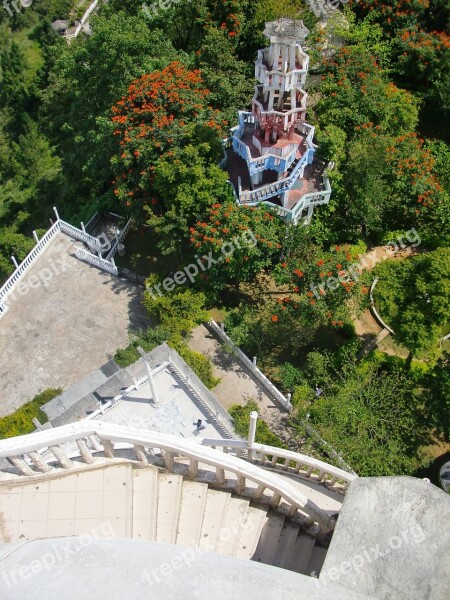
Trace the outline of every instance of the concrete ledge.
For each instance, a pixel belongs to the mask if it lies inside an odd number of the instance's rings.
[[[319,579],[325,590],[329,584],[335,584],[379,599],[412,600],[423,599],[443,600],[449,598],[450,580],[450,528],[450,496],[432,484],[412,477],[380,477],[376,478],[359,478],[350,484]]]

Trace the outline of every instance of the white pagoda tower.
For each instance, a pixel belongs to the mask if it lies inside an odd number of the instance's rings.
[[[297,223],[308,223],[311,219],[315,205],[329,202],[331,190],[325,170],[327,163],[315,157],[316,147],[313,142],[314,127],[305,122],[307,95],[304,88],[310,59],[301,47],[309,32],[302,22],[287,19],[266,23],[264,34],[270,41],[270,47],[259,51],[255,66],[255,75],[258,82],[252,104],[252,112],[239,111],[239,125],[231,130],[232,134],[227,152],[227,168],[239,203],[254,205],[263,202],[276,209],[279,215],[289,222]]]

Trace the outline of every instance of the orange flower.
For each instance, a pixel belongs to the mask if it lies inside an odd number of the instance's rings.
[[[276,315],[272,315],[271,319],[273,323],[274,322],[277,322],[279,319],[280,318]]]

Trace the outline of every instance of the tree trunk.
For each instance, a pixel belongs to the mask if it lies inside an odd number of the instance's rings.
[[[240,298],[240,283],[239,279],[236,279],[235,282],[235,292],[238,302]]]
[[[413,353],[410,351],[407,358],[405,362],[405,370],[410,371],[413,357]]]

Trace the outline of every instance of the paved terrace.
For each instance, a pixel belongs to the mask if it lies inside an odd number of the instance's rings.
[[[148,325],[146,313],[141,304],[141,289],[80,261],[73,256],[75,245],[83,245],[60,233],[35,263],[16,288],[15,295],[10,295],[7,300],[9,311],[0,321],[0,417],[7,415],[45,389],[52,387],[67,388],[107,362],[119,347],[125,347],[129,342],[129,331],[139,329]]]

